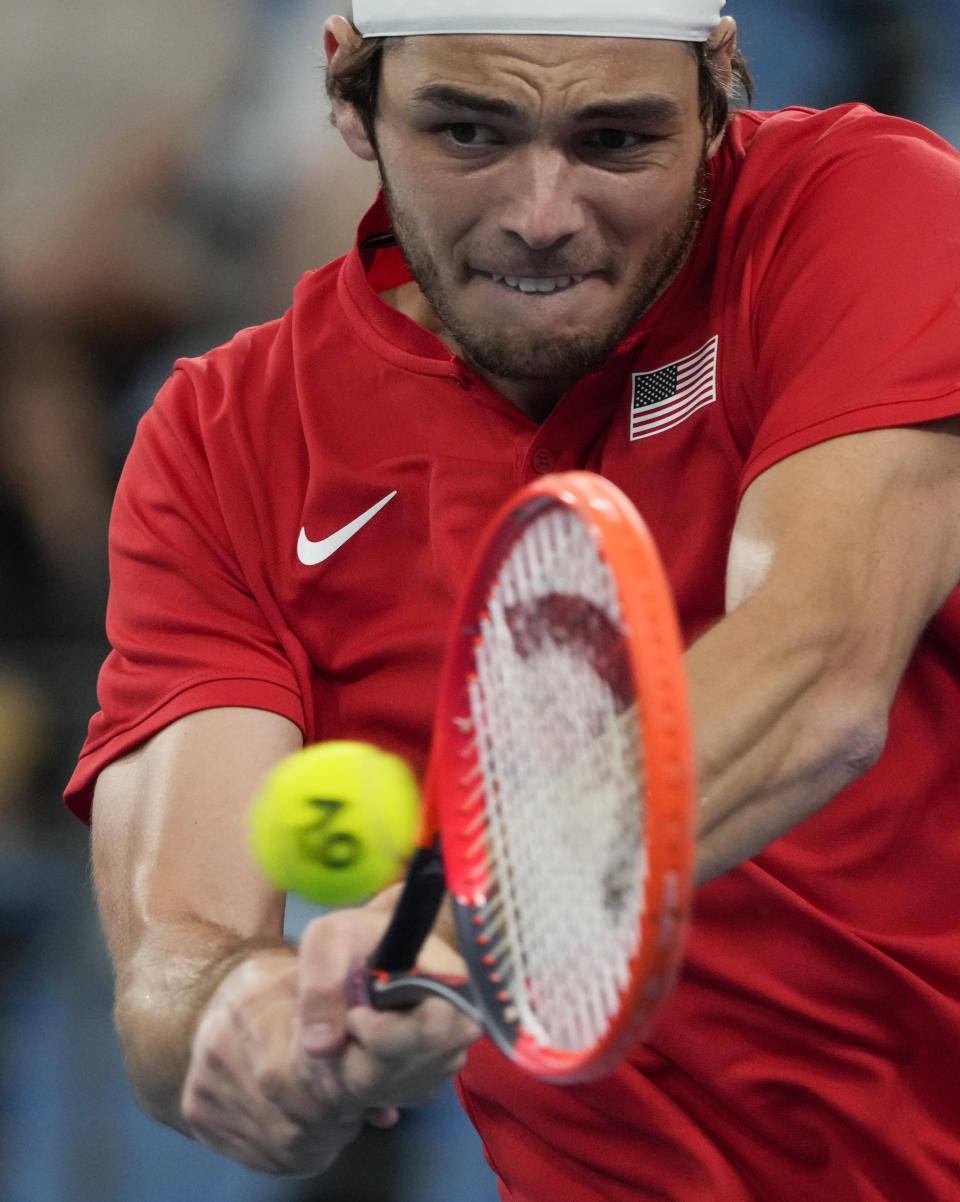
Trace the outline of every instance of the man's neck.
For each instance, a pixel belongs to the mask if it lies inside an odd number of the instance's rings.
[[[569,384],[540,380],[514,380],[495,376],[470,363],[471,370],[492,389],[502,395],[522,413],[537,423],[543,422],[556,406]],[[468,362],[457,342],[442,325],[435,311],[426,299],[416,282],[410,281],[380,293],[380,299],[387,305],[437,336],[453,354]]]

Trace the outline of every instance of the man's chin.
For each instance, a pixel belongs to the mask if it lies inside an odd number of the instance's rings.
[[[578,336],[554,337],[534,335],[519,340],[514,332],[478,338],[474,330],[464,339],[458,339],[463,358],[473,366],[494,377],[515,382],[546,381],[570,383],[591,372],[602,364],[619,342],[619,334],[598,338],[595,334]]]
[[[571,383],[599,368],[662,291],[663,280],[641,280],[628,295],[612,297],[609,282],[589,279],[564,295],[526,296],[501,284],[488,284],[506,295],[500,303],[492,307],[489,295],[483,296],[481,305],[477,292],[461,298],[461,303],[453,306],[438,289],[432,302],[444,328],[451,334],[465,360],[488,374],[509,382],[551,381]],[[597,296],[600,287],[606,288],[607,296]]]

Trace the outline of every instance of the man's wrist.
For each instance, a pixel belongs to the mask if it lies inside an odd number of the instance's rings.
[[[281,936],[252,936],[231,944],[203,970],[198,980],[194,1001],[193,1033],[209,1002],[227,976],[254,956],[270,952],[296,954],[295,944]]]

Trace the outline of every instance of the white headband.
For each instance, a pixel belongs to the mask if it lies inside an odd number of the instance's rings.
[[[717,26],[726,0],[597,0],[594,4],[587,0],[353,0],[353,23],[363,36],[400,36],[424,34],[545,34],[644,38],[689,42],[706,42]]]

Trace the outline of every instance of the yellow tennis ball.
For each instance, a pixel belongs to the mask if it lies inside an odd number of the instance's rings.
[[[268,880],[279,890],[298,893],[315,904],[332,907],[355,904],[380,891],[400,875],[414,846],[419,810],[419,792],[411,770],[402,759],[363,742],[332,741],[311,745],[285,758],[270,772],[250,811],[250,842],[255,859]]]

